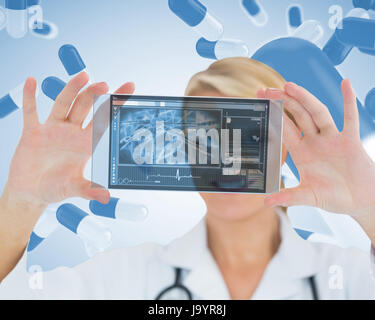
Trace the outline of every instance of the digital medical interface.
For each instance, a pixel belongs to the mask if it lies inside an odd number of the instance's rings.
[[[219,191],[264,193],[266,189],[268,132],[269,124],[269,100],[261,100],[210,98],[133,96],[112,95],[111,99],[109,163],[109,187],[123,189],[181,190],[192,191]]]

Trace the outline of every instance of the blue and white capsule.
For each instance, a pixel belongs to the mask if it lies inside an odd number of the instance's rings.
[[[341,40],[345,38],[345,35],[342,34],[346,32],[351,33],[347,26],[345,32],[343,32],[345,26],[343,25],[347,25],[348,21],[359,20],[357,19],[365,20],[369,19],[369,13],[364,9],[359,8],[355,8],[350,11],[344,19],[340,22],[335,31],[324,47],[323,51],[328,57],[334,65],[340,65],[346,58],[354,47],[352,44],[346,43]]]
[[[63,65],[68,75],[72,77],[79,73],[83,71],[87,71],[86,66],[83,60],[76,47],[70,44],[66,44],[62,46],[61,46],[58,53],[59,58]]]
[[[27,34],[28,30],[28,13],[27,0],[5,0],[6,20],[7,20],[6,25],[7,31],[10,36],[16,39],[23,38]]]
[[[112,243],[112,234],[110,230],[105,227],[93,216],[88,214],[76,206],[68,203],[62,205],[57,209],[56,216],[59,223],[80,237],[83,241],[87,249],[91,249],[87,253],[91,256],[99,252],[105,251]]]
[[[336,34],[338,40],[345,44],[355,47],[365,49],[375,49],[375,20],[370,19],[356,18],[350,17],[344,19],[342,25],[342,29],[337,29]]]
[[[55,231],[58,225],[58,222],[56,218],[56,208],[53,206],[47,208],[39,219],[30,237],[29,243],[26,251],[32,251],[43,241],[50,235]]]
[[[313,43],[317,45],[320,45],[322,38],[323,40],[324,33],[324,29],[320,22],[316,20],[309,20],[305,21],[296,29],[294,31],[291,35],[293,37],[304,39]]]
[[[268,15],[261,4],[256,0],[240,0],[243,8],[254,25],[258,27],[262,27],[266,25],[268,21]]]
[[[5,117],[17,110],[21,108],[22,108],[23,95],[23,91],[24,83],[21,83],[7,94],[1,98],[0,99],[0,119]],[[36,94],[37,97],[39,92],[38,88],[37,87]]]
[[[65,88],[66,84],[64,81],[56,77],[52,76],[45,79],[44,79],[41,86],[42,90],[43,93],[48,97],[54,101],[55,101],[57,97],[64,88]]]
[[[168,0],[169,7],[171,11],[188,25],[196,32],[201,36],[205,38],[210,41],[215,41],[221,38],[224,29],[222,25],[207,9],[200,1],[196,0]]]
[[[361,8],[367,10],[375,10],[375,0],[353,0],[353,6],[356,8]]]
[[[287,22],[288,34],[292,34],[296,29],[302,25],[303,21],[303,12],[301,6],[297,5],[291,5],[287,10]]]
[[[125,220],[132,221],[141,221],[146,219],[148,215],[148,208],[143,204],[127,202],[115,197],[111,197],[109,202],[105,205],[97,201],[93,200],[89,202],[89,207],[92,213],[96,215],[113,219]]]
[[[231,39],[222,39],[218,41],[209,41],[201,37],[197,42],[196,46],[196,50],[198,54],[202,57],[210,59],[216,59],[218,60],[231,57],[249,57],[249,50],[247,46],[243,41]]]

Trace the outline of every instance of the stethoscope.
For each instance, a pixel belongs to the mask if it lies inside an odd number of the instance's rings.
[[[189,300],[194,300],[191,291],[187,287],[182,284],[182,268],[175,268],[175,280],[173,284],[160,292],[154,300],[166,300],[170,299]],[[315,278],[316,277],[312,276],[308,278],[308,280],[311,290],[313,300],[319,300],[319,298]]]

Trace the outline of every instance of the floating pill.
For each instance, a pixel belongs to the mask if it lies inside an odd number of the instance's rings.
[[[354,47],[366,49],[375,49],[375,20],[370,19],[356,18],[352,17],[348,17],[343,20],[342,24],[342,28],[338,28],[336,31],[336,36],[338,40],[345,44],[350,45]]]
[[[375,119],[375,88],[371,89],[366,96],[365,103],[366,108],[368,112],[372,115],[373,119]]]
[[[22,83],[12,90],[6,95],[4,97],[0,98],[0,118],[4,118],[8,115],[22,107],[23,91],[24,83]]]
[[[323,38],[324,34],[324,30],[320,22],[315,20],[308,20],[304,22],[303,22],[292,34],[291,36],[307,40],[315,44],[319,44],[320,40]]]
[[[207,9],[202,3],[197,0],[169,0],[168,3],[171,11],[188,25],[193,28],[193,30],[199,34],[203,37],[211,41],[216,41],[222,36],[223,32],[223,27],[219,21],[213,16],[209,13]]]
[[[5,0],[6,20],[7,20],[6,25],[7,31],[10,36],[17,39],[25,36],[28,31],[28,21],[27,0]]]
[[[44,240],[51,234],[55,231],[58,225],[58,222],[56,218],[56,207],[48,207],[44,212],[38,221],[30,237],[29,243],[26,251],[32,251]]]
[[[0,9],[0,31],[4,29],[6,25],[6,15],[5,11],[1,6]]]
[[[345,19],[339,23],[335,31],[324,47],[323,51],[329,58],[334,65],[340,65],[346,58],[349,54],[353,48],[353,45],[345,43],[340,40],[338,36],[339,31],[343,29],[344,20],[348,19],[357,19],[355,18],[362,19],[368,19],[369,17],[367,11],[363,9],[355,8],[350,11]]]
[[[112,197],[109,202],[105,205],[99,202],[94,200],[90,201],[89,205],[91,212],[96,215],[114,219],[128,220],[133,221],[137,221],[144,220],[148,215],[148,211],[147,207],[142,204],[126,202],[121,200],[117,198]]]
[[[375,10],[375,0],[353,0],[353,6],[357,8],[362,8],[366,10],[371,10],[369,9]]]
[[[39,0],[27,0],[27,7],[36,6],[36,5],[40,5],[41,1]]]
[[[85,70],[86,66],[77,49],[77,48],[72,45],[68,44],[62,46],[59,50],[58,54],[61,61],[67,73],[71,76],[73,76]]]
[[[55,101],[57,97],[64,88],[66,85],[66,83],[57,77],[51,76],[43,80],[42,85],[42,90],[44,94],[54,101]]]
[[[238,40],[226,39],[222,39],[218,41],[209,41],[201,37],[197,42],[196,46],[196,50],[198,54],[202,57],[210,59],[221,59],[231,57],[249,57],[249,50],[246,44],[242,41]]]
[[[253,24],[258,27],[261,27],[267,24],[268,20],[268,15],[264,8],[259,4],[257,0],[241,0],[242,7],[244,8],[246,13],[248,13],[248,15]]]
[[[88,214],[76,206],[72,204],[63,204],[57,209],[56,216],[59,223],[64,226],[71,231],[77,234],[85,243],[85,244],[89,243],[97,252],[102,252],[108,248],[111,244],[112,240],[112,234],[110,230],[106,228],[93,216],[88,215]]]
[[[344,114],[343,101],[341,89],[341,83],[343,79],[328,57],[319,48],[308,41],[302,39],[289,37],[275,40],[266,44],[255,53],[252,58],[261,62],[274,69],[281,74],[286,81],[294,82],[308,90],[327,106],[340,132],[343,127]],[[370,115],[357,99],[357,104],[359,113],[361,138],[363,142],[375,134],[375,126]],[[294,174],[298,177],[298,171],[289,155],[287,160],[287,164]]]
[[[287,17],[289,30],[292,30],[298,28],[303,22],[302,14],[302,10],[300,6],[296,5],[293,5],[289,7],[287,11]]]
[[[30,30],[32,35],[41,38],[49,40],[55,39],[57,37],[58,33],[58,28],[54,23],[44,20],[40,27],[31,27]]]

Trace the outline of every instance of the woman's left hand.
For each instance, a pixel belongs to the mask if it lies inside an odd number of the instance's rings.
[[[266,197],[265,204],[269,206],[279,205],[284,206],[305,205],[314,206],[334,213],[345,213],[355,218],[372,216],[371,220],[375,220],[375,164],[367,154],[362,145],[359,132],[359,118],[355,94],[348,79],[342,81],[342,90],[344,101],[344,129],[339,133],[327,107],[305,89],[293,83],[286,83],[284,90],[267,89],[263,94],[267,99],[283,99],[285,109],[289,111],[295,119],[297,127],[289,117],[284,116],[284,125],[283,142],[288,150],[300,174],[300,185],[294,188],[285,189],[278,193]]]

